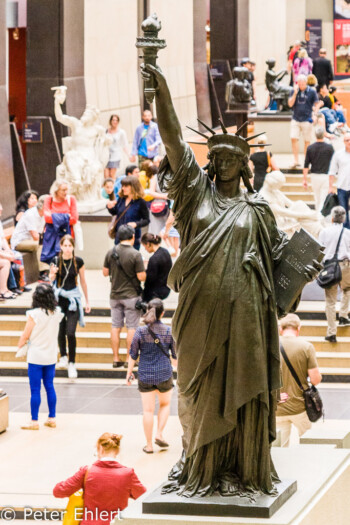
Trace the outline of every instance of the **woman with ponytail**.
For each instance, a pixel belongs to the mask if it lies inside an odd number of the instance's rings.
[[[85,268],[83,259],[75,256],[74,252],[75,244],[74,239],[69,235],[64,235],[60,242],[60,252],[53,260],[50,267],[50,281],[54,283],[55,293],[64,316],[61,322],[58,339],[61,357],[57,367],[60,368],[68,368],[68,377],[72,379],[77,378],[77,373],[75,365],[76,349],[76,338],[75,334],[78,321],[81,327],[85,326],[84,319],[84,312],[82,302],[81,293],[78,287],[78,275],[82,287],[86,302],[85,311],[88,314],[91,310],[89,303],[87,285],[85,277]],[[69,362],[67,357],[66,340],[68,338]]]
[[[143,301],[147,302],[154,298],[166,299],[170,293],[170,289],[167,285],[167,281],[169,273],[172,267],[172,262],[171,257],[168,251],[160,246],[161,242],[161,236],[150,233],[145,233],[140,240],[148,253],[152,254],[148,262],[146,274],[146,279],[143,294]]]
[[[136,475],[133,469],[122,465],[116,460],[120,450],[120,443],[123,436],[106,432],[101,435],[96,444],[97,460],[91,467],[85,466],[80,468],[78,472],[68,479],[57,484],[53,490],[53,495],[58,498],[69,497],[80,489],[84,489],[84,508],[79,513],[81,520],[81,525],[94,524],[105,525],[115,520],[121,519],[120,512],[128,506],[128,498],[137,499],[147,490]]]
[[[162,301],[156,297],[148,303],[147,311],[143,319],[145,326],[137,328],[132,343],[128,362],[127,381],[129,387],[133,378],[132,371],[139,356],[138,377],[138,388],[141,394],[143,409],[143,425],[147,443],[143,450],[147,454],[153,453],[153,445],[152,441],[153,431],[153,424],[156,396],[158,397],[159,405],[157,430],[154,443],[163,449],[169,446],[162,436],[169,415],[173,386],[173,373],[172,364],[176,366],[175,344],[171,332],[171,328],[160,321],[164,314],[164,306]]]

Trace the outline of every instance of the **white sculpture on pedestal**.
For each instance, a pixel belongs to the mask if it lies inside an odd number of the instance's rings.
[[[286,181],[284,174],[278,170],[267,174],[262,188],[259,193],[269,204],[275,216],[278,228],[285,232],[290,237],[302,227],[317,239],[320,232],[323,227],[321,215],[316,211],[312,210],[306,203],[300,200],[296,201],[291,200],[280,190]]]
[[[79,212],[92,212],[105,208],[105,201],[101,199],[101,188],[104,170],[109,158],[109,146],[112,140],[106,133],[104,128],[97,123],[99,111],[96,107],[88,105],[80,119],[63,114],[61,106],[66,100],[67,86],[50,88],[54,90],[55,108],[55,114],[57,121],[70,128],[71,135],[62,139],[64,156],[62,163],[56,167],[56,180],[68,182],[70,193],[76,197]]]

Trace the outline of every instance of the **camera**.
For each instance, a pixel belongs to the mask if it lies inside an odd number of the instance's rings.
[[[146,313],[147,309],[147,303],[141,299],[138,299],[135,305],[135,307],[138,311],[139,310],[143,311],[143,313]]]

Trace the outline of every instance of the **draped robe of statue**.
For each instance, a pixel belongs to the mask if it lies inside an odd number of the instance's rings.
[[[241,192],[236,198],[225,198],[218,193],[215,185],[198,165],[191,149],[187,146],[178,171],[173,173],[165,156],[159,174],[160,186],[174,202],[173,209],[181,239],[181,253],[169,276],[169,286],[179,294],[178,306],[173,321],[173,334],[177,345],[178,367],[179,415],[183,430],[183,457],[170,473],[166,491],[175,490],[186,496],[210,494],[218,488],[222,494],[235,482],[237,493],[243,494],[252,489],[273,494],[273,481],[278,480],[270,455],[270,444],[275,437],[276,390],[280,388],[280,366],[277,315],[272,274],[274,266],[279,260],[283,246],[288,242],[286,235],[277,229],[275,219],[267,203],[257,194]]]

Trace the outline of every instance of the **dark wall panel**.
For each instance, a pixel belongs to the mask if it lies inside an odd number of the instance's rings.
[[[12,158],[12,153],[9,122],[8,103],[6,89],[6,0],[0,0],[0,200],[4,209],[2,217],[5,219],[13,215],[15,210],[15,192],[13,171]]]

